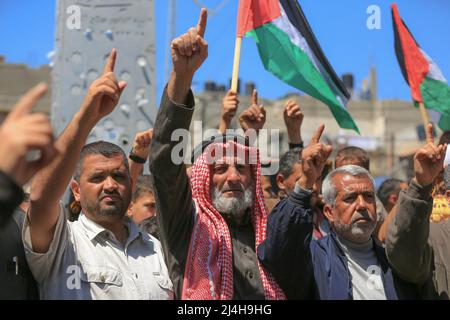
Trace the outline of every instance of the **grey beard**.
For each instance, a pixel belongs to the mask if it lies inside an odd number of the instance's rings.
[[[229,217],[233,220],[240,220],[246,213],[247,209],[252,207],[253,201],[253,188],[249,186],[244,192],[243,196],[225,198],[217,187],[211,192],[212,196],[212,200],[214,208],[224,217]]]
[[[376,221],[372,221],[370,224],[362,226],[357,225],[352,223],[349,225],[342,224],[340,221],[335,221],[333,225],[336,233],[345,239],[349,241],[358,243],[367,241],[376,227]]]

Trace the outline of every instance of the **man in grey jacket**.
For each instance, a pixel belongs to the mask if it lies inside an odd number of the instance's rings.
[[[259,157],[256,148],[248,146],[248,139],[234,134],[221,135],[207,141],[194,150],[194,162],[191,178],[187,176],[185,164],[176,157],[180,154],[179,144],[186,139],[177,135],[177,131],[188,132],[194,108],[194,98],[190,89],[194,74],[207,58],[208,46],[204,38],[207,20],[206,10],[202,9],[197,27],[193,28],[172,42],[173,71],[163,95],[155,126],[149,163],[154,185],[161,239],[170,275],[175,287],[176,298],[201,300],[202,299],[284,299],[284,294],[267,271],[259,264],[256,254],[256,247],[265,237],[267,213],[264,207],[263,195],[260,182]]]
[[[414,168],[415,176],[407,190],[400,193],[396,215],[389,227],[386,240],[386,250],[389,261],[392,267],[400,277],[407,281],[424,286],[424,298],[449,299],[450,269],[450,222],[436,223],[430,223],[430,216],[432,211],[433,201],[431,195],[432,183],[442,168],[446,150],[446,145],[435,146],[432,136],[432,125],[428,124],[428,134],[427,143],[414,155]]]

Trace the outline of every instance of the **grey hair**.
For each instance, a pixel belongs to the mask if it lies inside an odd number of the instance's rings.
[[[336,199],[337,194],[337,190],[336,186],[333,181],[333,177],[338,174],[346,174],[352,176],[365,176],[369,178],[371,182],[373,187],[375,188],[375,182],[373,178],[369,172],[364,168],[359,166],[353,165],[345,165],[334,170],[328,174],[322,184],[322,192],[325,203],[334,207]]]

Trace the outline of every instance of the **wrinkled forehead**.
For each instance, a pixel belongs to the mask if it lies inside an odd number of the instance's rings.
[[[333,177],[334,183],[336,187],[338,193],[341,192],[347,193],[354,192],[374,192],[374,186],[372,180],[367,176],[362,174],[360,175],[353,175],[342,173],[344,174],[337,174]]]
[[[257,156],[257,152],[255,148],[250,148],[234,143],[227,143],[225,144],[221,143],[219,144],[212,144],[206,149],[204,153],[206,161],[209,165],[224,164],[231,164],[256,165],[258,160]]]

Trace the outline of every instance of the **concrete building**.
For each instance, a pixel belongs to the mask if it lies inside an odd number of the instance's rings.
[[[8,64],[5,57],[0,56],[0,122],[4,117],[20,98],[24,94],[35,85],[41,82],[46,82],[50,87],[51,81],[51,70],[49,66],[42,66],[36,69],[31,69],[23,64]],[[51,92],[48,92],[44,98],[40,101],[34,110],[44,112],[49,114],[51,102]]]

